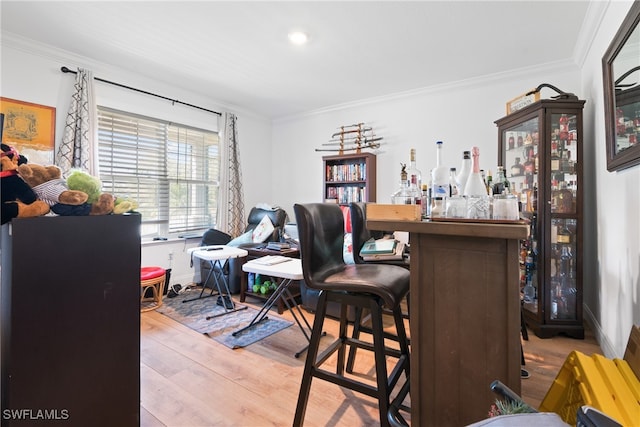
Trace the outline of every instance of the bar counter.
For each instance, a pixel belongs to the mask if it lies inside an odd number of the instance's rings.
[[[411,377],[411,424],[417,426],[463,426],[486,418],[491,405],[497,397],[490,389],[491,381],[499,379],[519,395],[521,362],[519,277],[519,240],[526,238],[528,229],[526,224],[518,222],[458,222],[434,221],[367,220],[367,227],[372,230],[409,232],[411,278],[410,293]]]

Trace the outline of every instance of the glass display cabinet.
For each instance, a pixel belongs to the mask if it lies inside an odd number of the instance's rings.
[[[582,181],[583,166],[582,159],[583,118],[582,113],[585,101],[576,99],[558,99],[554,100],[541,100],[496,121],[499,131],[498,165],[503,166],[510,185],[510,191],[520,198],[521,216],[530,220],[529,237],[521,242],[520,267],[520,283],[523,299],[523,309],[525,321],[538,337],[547,338],[561,333],[576,338],[584,338],[582,303],[582,254],[583,250],[582,215],[583,198]]]

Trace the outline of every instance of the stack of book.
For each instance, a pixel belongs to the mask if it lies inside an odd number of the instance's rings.
[[[291,247],[292,246],[288,243],[284,242],[268,242],[266,248],[266,249],[273,250],[277,250],[279,251],[285,249],[290,249]]]
[[[360,251],[360,256],[366,261],[389,260],[399,260],[403,259],[404,249],[404,243],[398,241],[394,239],[376,239],[378,240],[371,239],[365,243]]]

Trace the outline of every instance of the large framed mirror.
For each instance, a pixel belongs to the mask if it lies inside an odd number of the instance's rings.
[[[604,56],[602,61],[603,69],[605,106],[605,121],[607,156],[607,170],[616,171],[640,164],[640,11],[640,0],[635,0],[629,12]]]

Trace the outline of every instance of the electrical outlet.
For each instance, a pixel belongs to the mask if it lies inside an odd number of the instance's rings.
[[[168,258],[171,262],[173,259],[174,254],[173,251],[170,251],[168,254]]]

